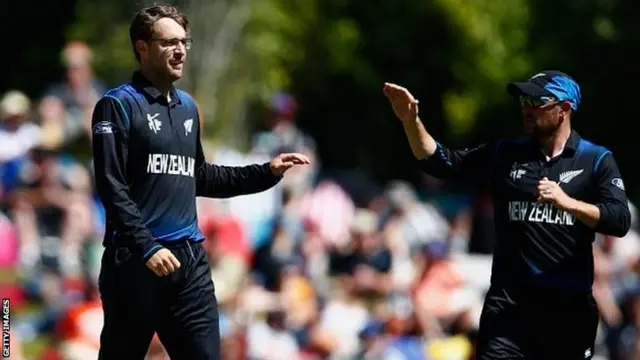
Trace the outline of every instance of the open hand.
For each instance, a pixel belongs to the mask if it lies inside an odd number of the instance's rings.
[[[289,169],[296,165],[302,165],[311,164],[310,160],[307,156],[297,153],[284,153],[279,155],[270,162],[270,168],[274,175],[279,176],[283,175]]]
[[[178,270],[181,265],[179,261],[169,249],[163,248],[158,251],[152,256],[147,260],[146,265],[149,269],[153,271],[158,277],[166,276]]]
[[[416,119],[418,115],[418,101],[405,87],[390,83],[385,83],[384,86],[383,91],[385,95],[389,100],[396,116],[403,122],[412,121]]]

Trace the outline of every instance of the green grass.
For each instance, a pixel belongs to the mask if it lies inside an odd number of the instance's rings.
[[[34,341],[27,343],[23,344],[23,349],[25,358],[30,359],[37,359],[40,357],[50,341],[50,339],[46,337],[37,337]]]

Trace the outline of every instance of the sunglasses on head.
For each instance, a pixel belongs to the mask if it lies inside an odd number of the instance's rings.
[[[520,104],[522,108],[539,108],[553,103],[557,101],[554,97],[550,97],[544,96],[540,97],[526,96],[520,96],[519,98]]]

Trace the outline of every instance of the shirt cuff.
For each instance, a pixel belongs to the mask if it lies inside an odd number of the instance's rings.
[[[143,261],[145,262],[157,252],[163,248],[162,245],[155,243],[151,246],[151,247],[145,250],[143,256]]]
[[[282,179],[284,175],[275,175],[271,169],[271,167],[270,162],[267,162],[262,165],[264,173],[268,175],[269,175],[273,178],[276,183]]]

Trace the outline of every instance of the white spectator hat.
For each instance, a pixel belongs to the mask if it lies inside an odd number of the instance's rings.
[[[376,231],[378,226],[378,217],[376,213],[370,210],[366,209],[357,209],[351,224],[351,230],[356,233],[365,234],[370,234]]]
[[[27,96],[23,93],[16,90],[12,90],[5,93],[0,101],[0,119],[5,119],[12,116],[22,115],[26,115],[30,110],[31,102]]]

